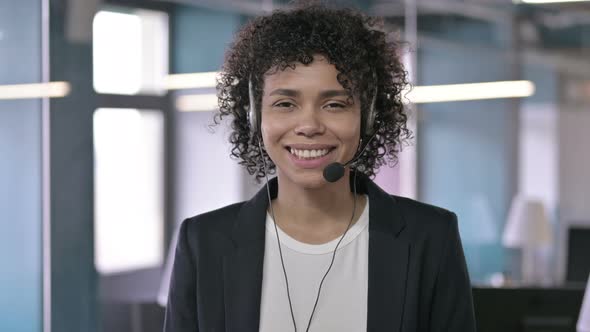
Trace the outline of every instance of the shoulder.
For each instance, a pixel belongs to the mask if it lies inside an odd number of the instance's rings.
[[[394,200],[399,206],[407,217],[417,217],[423,219],[429,220],[434,219],[446,219],[454,217],[456,215],[454,213],[444,208],[437,206],[429,204],[405,197],[399,196],[391,195]]]
[[[181,232],[184,232],[188,238],[194,238],[200,234],[210,234],[229,235],[233,228],[237,215],[245,202],[239,202],[201,214],[185,219],[181,226]]]
[[[442,235],[447,235],[452,229],[457,227],[457,218],[456,214],[444,208],[414,200],[409,198],[391,195],[392,197],[398,206],[399,206],[400,212],[405,220],[406,226],[415,232],[424,233],[438,234],[438,238]]]

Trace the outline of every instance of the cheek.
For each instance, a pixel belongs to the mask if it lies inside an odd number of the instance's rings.
[[[341,143],[343,148],[341,151],[342,155],[342,158],[351,158],[357,150],[360,142],[361,133],[360,122],[355,119],[344,122],[338,124],[340,125],[331,127],[331,132],[336,136]]]
[[[275,121],[272,119],[262,119],[261,126],[261,131],[264,143],[267,147],[272,148],[273,145],[276,144],[279,139],[288,131],[288,129],[285,123],[281,121]]]
[[[335,134],[340,140],[347,143],[359,141],[360,137],[361,130],[360,125],[360,121],[355,118],[351,119],[344,119],[340,121],[332,121],[331,125],[328,126],[331,132]]]

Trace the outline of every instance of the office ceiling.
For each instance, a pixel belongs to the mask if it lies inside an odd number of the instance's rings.
[[[471,8],[492,9],[511,11],[519,7],[521,8],[526,7],[531,10],[542,10],[547,11],[560,12],[577,15],[583,14],[590,15],[590,1],[580,2],[545,4],[516,4],[511,0],[415,0],[418,6],[427,8],[437,4],[438,9],[445,7],[449,10],[457,14],[461,14],[461,7]],[[253,11],[261,12],[266,8],[272,7],[274,8],[287,6],[292,0],[160,0],[160,1],[181,3],[228,10],[244,12],[244,14],[249,14]],[[350,4],[370,8],[381,7],[386,6],[403,8],[404,4],[407,0],[323,0],[322,2],[341,4],[345,5]]]
[[[590,1],[581,2],[536,5],[528,4],[516,4],[511,0],[415,0],[419,17],[444,20],[455,19],[464,19],[484,22],[501,26],[517,21],[522,25],[525,38],[529,35],[541,40],[540,46],[565,50],[570,49],[574,51],[590,49],[590,42],[586,36],[590,34]],[[241,13],[245,15],[258,15],[273,9],[289,7],[290,0],[156,0]],[[403,20],[406,10],[406,3],[412,0],[319,0],[322,2],[343,5],[350,5],[362,8],[369,13],[385,17],[392,21]]]

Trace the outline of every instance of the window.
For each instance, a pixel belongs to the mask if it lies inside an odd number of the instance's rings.
[[[155,94],[164,94],[163,81],[168,72],[168,17],[165,13],[140,9],[136,9],[128,11],[101,11],[96,14],[93,24],[93,63],[94,85],[95,90],[100,93],[123,94],[131,95],[140,93]]]
[[[164,123],[163,114],[159,111],[154,111],[131,109],[113,109],[104,108],[94,111],[94,144],[95,164],[94,169],[95,191],[95,262],[98,272],[105,274],[140,268],[158,266],[163,262],[164,216],[164,192],[163,188],[164,162]]]
[[[96,14],[93,21],[93,84],[98,97],[99,108],[94,112],[94,172],[95,194],[94,202],[95,224],[95,267],[103,275],[161,266],[164,254],[167,208],[165,204],[167,189],[165,154],[166,139],[165,133],[168,103],[163,83],[168,71],[168,41],[169,25],[167,12],[137,8],[108,6]]]

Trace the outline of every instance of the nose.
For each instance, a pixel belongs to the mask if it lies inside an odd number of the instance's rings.
[[[297,124],[294,130],[297,135],[308,137],[312,137],[323,134],[325,130],[325,127],[320,118],[318,112],[312,107],[308,107],[301,110],[299,120],[298,118]]]

